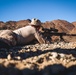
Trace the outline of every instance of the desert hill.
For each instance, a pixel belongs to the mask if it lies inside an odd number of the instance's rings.
[[[23,27],[27,25],[29,22],[30,24],[30,19],[28,19],[26,20],[14,21],[10,21],[4,22],[0,21],[0,29],[13,29],[11,30],[17,29],[21,27]]]
[[[69,33],[75,26],[71,23],[64,20],[61,20],[57,19],[59,20],[54,20],[49,22],[49,21],[46,22],[42,25],[46,28],[51,28],[49,27],[53,28],[58,29],[58,32],[62,32]]]
[[[64,32],[69,33],[75,26],[75,22],[71,23],[64,20],[63,20],[57,19],[59,20],[47,21],[43,23],[42,24],[43,27],[46,28],[51,28],[49,27],[53,28],[58,29],[59,32]],[[5,22],[0,21],[0,29],[15,29],[26,26],[27,24],[31,22],[31,20],[29,19],[26,20],[15,21],[11,21]]]
[[[59,32],[71,33],[69,32],[73,30],[71,29],[74,29],[76,25],[76,22],[73,22],[71,23],[67,21],[58,19],[59,20],[47,21],[43,23],[42,24],[43,27],[46,28],[51,28],[49,27],[53,28],[58,29],[58,33]],[[5,29],[12,29],[12,30],[20,28],[25,26],[28,25],[29,22],[30,24],[31,20],[29,19],[25,20],[15,21],[8,21],[6,22],[0,21],[0,30]]]

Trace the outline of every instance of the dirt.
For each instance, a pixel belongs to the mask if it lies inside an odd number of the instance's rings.
[[[54,42],[56,43],[46,44],[39,44],[20,46],[13,47],[9,49],[0,49],[0,75],[60,75],[58,74],[67,75],[76,75],[76,42],[71,42],[67,43],[63,42]]]
[[[51,39],[53,42],[50,44],[40,44],[36,43],[28,45],[22,46],[16,46],[9,49],[0,49],[0,75],[60,75],[58,74],[63,75],[76,75],[76,35],[75,37],[71,36],[70,37],[68,36],[63,36],[63,38],[65,42],[57,41],[58,40],[61,38],[58,36],[52,36]],[[42,26],[45,28],[51,28],[49,27],[53,28],[58,29],[58,32],[64,32],[72,34],[75,34],[75,23],[70,23],[66,21],[62,20],[54,20],[54,21],[42,23]],[[0,22],[0,29],[1,29],[0,31],[1,33],[1,30],[6,29],[12,29],[12,30],[20,28],[26,26],[30,21],[30,19],[26,20],[17,21],[9,21],[5,23],[1,21]]]

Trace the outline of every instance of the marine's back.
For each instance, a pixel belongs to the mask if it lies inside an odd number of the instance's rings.
[[[18,35],[17,36],[18,41],[17,39],[18,44],[26,44],[30,42],[34,39],[35,39],[35,36],[34,35],[36,32],[35,28],[29,25],[24,27],[23,27],[19,29],[12,31],[14,32]]]

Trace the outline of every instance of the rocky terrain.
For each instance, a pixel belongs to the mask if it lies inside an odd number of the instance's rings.
[[[52,40],[51,44],[39,44],[38,42],[34,41],[32,44],[23,46],[16,46],[9,49],[3,49],[5,48],[0,49],[0,75],[60,75],[58,74],[67,75],[76,75],[76,36],[63,36],[63,40],[64,39],[62,42],[60,36],[54,35],[52,36],[51,37],[51,42]],[[48,22],[47,20],[44,24],[43,22],[42,25],[44,28],[48,28],[49,29],[50,27],[56,29],[58,29],[58,32],[64,32],[70,34],[76,34],[76,23],[74,22],[71,23],[64,20],[55,20]],[[1,21],[0,24],[0,29],[2,30],[7,29],[11,29],[13,30],[27,25],[30,21],[30,19],[26,19],[28,20],[15,21],[9,21],[5,23]]]

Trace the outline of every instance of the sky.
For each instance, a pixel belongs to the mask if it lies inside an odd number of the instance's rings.
[[[0,21],[6,22],[7,21],[16,21],[29,19],[36,18],[40,19],[42,22],[55,20],[59,19],[64,20],[68,20],[66,21],[72,22],[76,21],[76,0],[0,0]]]

